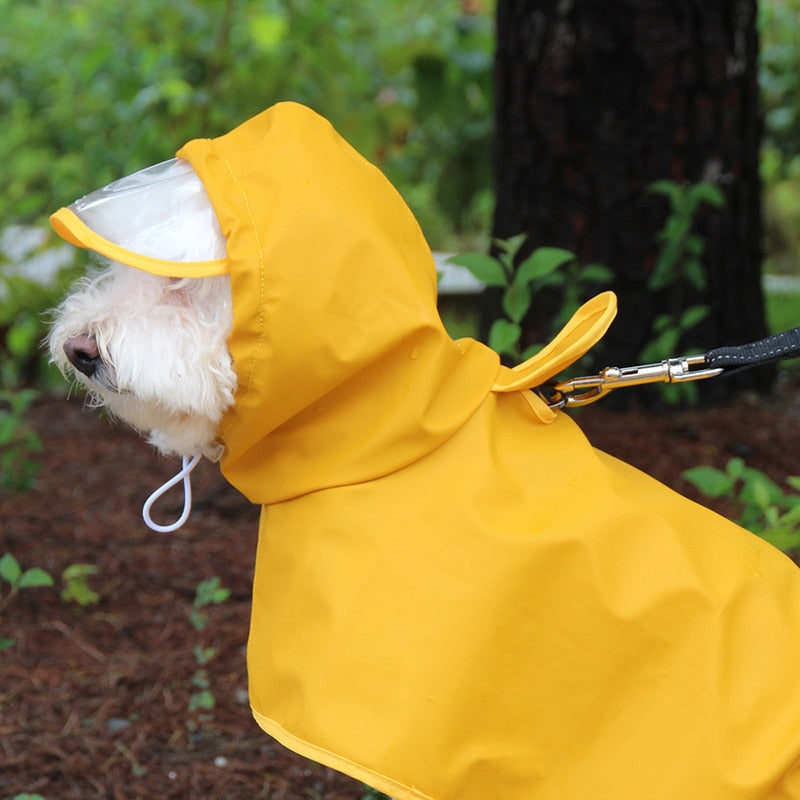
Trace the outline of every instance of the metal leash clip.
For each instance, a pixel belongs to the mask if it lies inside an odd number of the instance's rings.
[[[707,355],[696,355],[666,359],[657,363],[621,368],[611,366],[604,368],[598,375],[574,378],[549,386],[541,387],[542,393],[551,408],[580,407],[594,402],[615,389],[653,383],[674,383],[694,381],[714,377],[722,373],[724,368],[704,368],[707,363]]]

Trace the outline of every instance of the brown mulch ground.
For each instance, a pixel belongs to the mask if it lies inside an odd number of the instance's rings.
[[[0,800],[9,800],[19,793],[36,793],[48,800],[137,800],[205,798],[232,800],[360,800],[365,791],[359,784],[289,753],[258,730],[247,707],[245,652],[258,511],[224,483],[214,466],[202,463],[194,477],[195,510],[189,523],[178,534],[149,533],[139,518],[142,500],[176,470],[175,462],[160,459],[131,433],[109,425],[79,402],[45,398],[36,404],[30,420],[45,444],[41,474],[33,491],[0,499],[0,554],[11,551],[25,567],[40,566],[57,577],[71,563],[91,563],[99,570],[90,580],[101,601],[84,609],[61,601],[53,588],[23,590],[1,614],[0,636],[13,637],[17,644],[0,653]],[[787,475],[800,473],[800,384],[784,377],[771,398],[740,398],[725,406],[686,411],[618,411],[603,403],[581,411],[579,421],[596,445],[631,462],[684,492],[690,489],[680,476],[683,469],[700,464],[722,465],[735,454],[780,481]],[[196,630],[188,620],[197,584],[216,574],[233,593],[229,600],[208,610],[210,621],[203,631]],[[204,717],[188,710],[197,664],[193,650],[198,646],[216,650],[207,670],[217,706]]]

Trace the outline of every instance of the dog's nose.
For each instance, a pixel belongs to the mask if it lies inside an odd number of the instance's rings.
[[[62,347],[69,361],[76,369],[90,378],[94,375],[101,363],[99,352],[95,338],[88,335],[81,335],[68,338]]]

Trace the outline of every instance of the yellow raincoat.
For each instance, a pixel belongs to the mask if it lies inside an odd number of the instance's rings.
[[[53,223],[70,240],[162,275],[231,273],[235,323],[229,343],[239,381],[236,403],[219,428],[223,474],[255,503],[262,504],[248,660],[252,709],[262,728],[295,751],[361,779],[400,800],[738,800],[800,798],[800,573],[790,561],[763,541],[591,446],[570,417],[552,411],[530,390],[563,369],[602,336],[616,310],[608,293],[588,303],[553,344],[518,369],[501,367],[495,354],[474,340],[451,341],[437,316],[434,261],[413,216],[382,174],[350,148],[326,121],[302,106],[288,103],[272,107],[219,139],[191,141],[179,153],[202,179],[227,242],[227,258],[182,265],[115,250],[64,209]]]

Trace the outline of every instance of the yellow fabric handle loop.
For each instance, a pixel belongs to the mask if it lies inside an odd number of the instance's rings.
[[[500,394],[533,389],[543,384],[580,358],[599,341],[608,329],[617,312],[617,296],[611,291],[599,294],[581,306],[555,338],[533,357],[512,368],[501,367],[492,390]],[[542,422],[551,422],[555,415],[542,400],[531,405]],[[541,398],[531,397],[530,401],[537,401]]]

